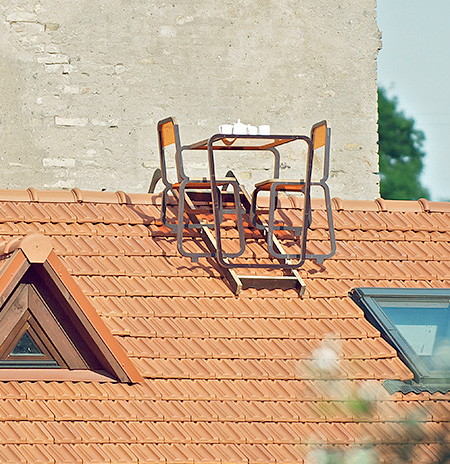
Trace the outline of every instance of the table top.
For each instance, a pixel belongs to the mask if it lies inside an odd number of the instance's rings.
[[[183,146],[183,149],[192,150],[207,150],[209,145],[212,144],[214,150],[268,150],[293,141],[296,140],[304,140],[308,142],[310,140],[309,136],[303,135],[243,135],[215,134],[209,138],[189,145]]]

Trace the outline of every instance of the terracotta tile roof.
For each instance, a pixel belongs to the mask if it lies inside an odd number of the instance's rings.
[[[349,289],[364,286],[395,287],[450,287],[450,207],[448,203],[376,200],[372,202],[332,199],[337,241],[337,253],[322,265],[306,262],[300,273],[308,288],[301,299],[294,290],[248,288],[236,297],[214,260],[202,259],[196,264],[178,254],[174,235],[160,224],[160,198],[156,195],[80,191],[0,190],[0,273],[10,253],[22,241],[33,244],[32,233],[44,233],[63,269],[80,289],[145,381],[133,384],[114,382],[26,380],[0,381],[0,462],[181,462],[216,462],[251,463],[300,462],[320,446],[372,443],[390,460],[393,452],[387,445],[404,441],[406,430],[400,422],[418,414],[429,435],[427,443],[415,447],[417,455],[425,461],[435,460],[440,433],[447,433],[450,421],[449,393],[432,392],[388,393],[381,383],[412,378],[412,374],[348,296]],[[323,202],[316,201],[308,249],[326,252],[328,246]],[[242,260],[268,259],[260,234],[247,229],[249,247]],[[371,411],[355,411],[350,400],[363,389],[370,398],[378,398]],[[287,218],[299,215],[303,203],[293,196],[282,200],[283,213]],[[321,350],[328,348],[339,355],[322,368],[319,363]],[[203,244],[195,233],[186,237],[186,248],[199,249]],[[231,244],[235,238],[230,227],[226,232]],[[270,276],[275,271],[252,271]]]

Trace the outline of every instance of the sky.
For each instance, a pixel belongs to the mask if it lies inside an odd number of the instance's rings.
[[[377,12],[378,26],[382,33],[383,45],[378,57],[378,84],[387,90],[390,97],[397,96],[399,109],[408,117],[414,119],[416,129],[423,131],[426,138],[423,148],[426,154],[421,182],[430,192],[432,201],[450,200],[450,0],[377,0]]]

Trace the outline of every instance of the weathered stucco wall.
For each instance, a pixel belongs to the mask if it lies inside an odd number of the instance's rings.
[[[51,0],[9,0],[0,4],[0,135],[1,157],[0,188],[72,188],[118,190],[145,192],[158,162],[156,143],[156,122],[169,114],[178,117],[183,143],[200,140],[217,131],[218,124],[238,120],[254,124],[270,124],[273,133],[295,133],[308,131],[313,122],[326,118],[332,128],[332,158],[330,183],[334,197],[372,199],[378,196],[376,59],[381,40],[375,17],[375,0],[247,0],[152,2],[141,0],[79,1]],[[267,173],[260,169],[262,162],[248,155],[248,164],[237,158],[232,167],[243,180],[250,184]]]

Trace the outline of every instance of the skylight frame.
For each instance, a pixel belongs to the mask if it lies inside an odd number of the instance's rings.
[[[437,303],[450,303],[450,288],[433,289],[429,288],[378,288],[363,287],[354,289],[348,294],[363,310],[367,320],[373,324],[380,332],[382,337],[396,350],[401,360],[410,368],[414,375],[414,380],[419,383],[426,384],[450,384],[450,369],[440,370],[434,370],[427,367],[420,357],[401,333],[395,324],[389,317],[383,309],[381,303],[387,299],[392,300],[397,300],[405,306],[405,310],[412,306],[412,303],[422,300],[423,302],[432,300]]]

